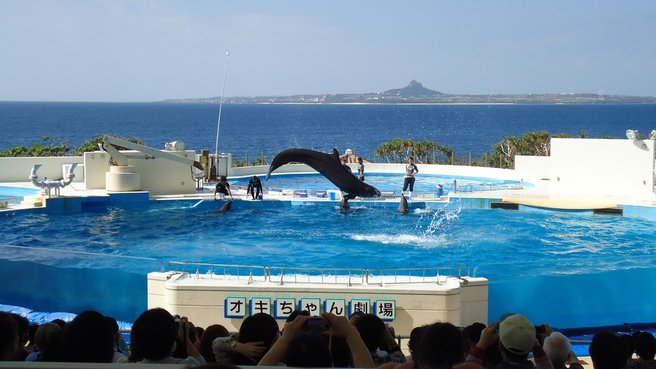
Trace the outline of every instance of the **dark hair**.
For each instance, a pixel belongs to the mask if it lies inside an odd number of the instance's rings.
[[[612,332],[606,331],[599,331],[593,338],[589,348],[589,352],[593,362],[595,369],[620,369],[624,367],[626,360],[621,338]]]
[[[11,314],[16,321],[17,323],[18,328],[19,342],[27,342],[30,325],[29,320],[25,317],[21,315],[15,313],[11,313]]]
[[[160,360],[171,355],[172,347],[177,335],[175,322],[171,314],[163,308],[155,308],[146,311],[139,316],[133,324],[131,334],[131,349],[130,361],[139,361],[144,359],[155,360]]]
[[[285,363],[291,367],[310,367],[314,368],[318,367],[325,368],[333,366],[332,357],[326,339],[317,333],[309,332],[304,332],[295,336],[289,343],[285,357]]]
[[[176,346],[174,351],[172,352],[171,356],[175,358],[179,358],[183,359],[189,356],[185,340],[176,334]],[[187,322],[189,329],[188,335],[191,342],[195,344],[200,341],[196,328],[192,322]],[[179,330],[179,325],[183,322],[177,321],[175,323],[176,328],[176,332]]]
[[[264,313],[258,313],[248,317],[243,321],[239,331],[239,335],[238,342],[242,343],[255,342],[259,341],[263,342],[266,349],[262,356],[268,351],[278,337],[279,329],[278,324],[271,315]],[[234,354],[232,358],[233,364],[242,365],[253,365],[258,363],[239,354]]]
[[[86,311],[76,316],[64,329],[62,337],[63,360],[73,362],[111,362],[114,354],[113,334],[107,321],[103,315],[96,311]]]
[[[223,326],[218,324],[210,326],[206,328],[201,338],[199,345],[199,352],[205,359],[208,363],[216,361],[212,348],[212,342],[218,337],[226,337],[230,335],[229,331]]]
[[[429,325],[421,325],[423,326],[416,327],[412,329],[407,345],[411,355],[416,364],[416,351],[418,346],[421,339],[421,336],[425,330]]]
[[[56,324],[51,322],[49,323],[41,324],[37,329],[34,339],[36,348],[38,348],[39,354],[36,360],[39,361],[58,361],[61,353],[61,344],[62,328]]]
[[[649,332],[640,332],[636,338],[635,345],[635,352],[641,359],[646,360],[653,360],[656,353],[656,338]]]
[[[110,329],[112,333],[113,334],[117,334],[119,330],[119,327],[117,322],[115,318],[109,316],[105,316],[105,318]]]
[[[286,323],[289,323],[295,320],[297,316],[301,315],[306,316],[310,316],[310,315],[309,311],[305,310],[301,310],[295,309],[297,310],[292,311],[286,320]]]
[[[4,357],[1,355],[10,354],[13,356],[15,348],[16,347],[12,347],[17,344],[18,329],[18,325],[16,321],[10,313],[0,312],[0,360],[11,360],[11,357]]]
[[[355,325],[363,341],[370,352],[375,352],[383,340],[385,327],[384,322],[377,316],[373,314],[364,314],[356,320]]]
[[[420,367],[439,368],[441,367],[450,368],[454,365],[465,360],[465,354],[463,350],[463,336],[459,329],[450,323],[433,323],[424,329],[416,349],[415,355]]]
[[[58,319],[60,318],[50,321],[53,323],[57,325],[62,329],[64,329],[67,324],[63,319]]]
[[[481,334],[481,332],[486,328],[485,324],[478,322],[476,322],[468,326],[463,329],[463,335],[468,339],[475,343],[479,341]]]

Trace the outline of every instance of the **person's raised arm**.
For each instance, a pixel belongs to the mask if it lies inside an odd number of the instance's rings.
[[[302,328],[308,317],[303,315],[298,315],[294,320],[286,325],[281,336],[261,359],[257,365],[260,366],[275,366],[279,364],[286,353],[290,342]]]
[[[482,363],[483,357],[486,349],[495,343],[498,339],[498,332],[499,322],[497,322],[485,328],[481,333],[479,340],[476,345],[472,349],[468,357],[467,356],[467,361],[474,362],[480,364]]]
[[[181,317],[179,324],[179,337],[184,341],[187,353],[187,355],[192,357],[196,359],[200,364],[204,364],[205,360],[196,347],[192,341],[189,334],[191,327],[187,317]]]
[[[332,334],[336,336],[343,337],[346,341],[348,346],[351,351],[354,367],[359,368],[372,368],[375,366],[371,354],[364,343],[357,329],[344,317],[328,313],[324,313],[323,315],[330,322]]]

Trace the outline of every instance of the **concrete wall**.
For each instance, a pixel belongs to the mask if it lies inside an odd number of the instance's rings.
[[[527,156],[517,155],[515,158],[515,174],[526,181],[534,183],[542,179],[549,179],[551,175],[551,157],[541,156]]]
[[[396,319],[389,323],[395,327],[397,334],[408,335],[414,327],[438,321],[447,321],[459,326],[467,325],[477,321],[487,322],[488,281],[483,278],[469,278],[465,280],[450,278],[443,284],[439,285],[435,283],[390,285],[381,286],[373,285],[356,285],[302,284],[288,283],[283,285],[269,282],[256,282],[249,284],[244,281],[227,280],[205,275],[192,275],[154,272],[148,274],[148,308],[163,307],[172,313],[187,316],[195,323],[201,326],[221,324],[232,331],[237,331],[243,319],[224,318],[224,299],[229,296],[242,296],[248,300],[253,297],[268,297],[272,299],[283,297],[296,299],[297,303],[302,298],[318,298],[322,301],[327,298],[351,299],[362,298],[372,301],[393,299],[396,303]],[[285,320],[279,320],[281,328]]]
[[[552,195],[561,196],[569,195],[592,196],[616,196],[620,197],[629,195],[644,198],[653,198],[654,181],[655,140],[634,141],[626,139],[566,139],[552,138],[551,143],[551,173],[550,178]]]
[[[495,168],[460,166],[417,164],[419,171],[417,175],[419,177],[423,174],[434,174],[458,176],[481,177],[496,179],[513,180],[518,180],[521,178],[512,170]],[[370,163],[365,163],[365,173],[404,173],[406,164]],[[242,167],[231,168],[230,175],[232,177],[249,176],[255,174],[267,173],[269,165],[264,166]],[[278,169],[273,173],[315,173],[316,171],[309,166],[304,164],[287,164]],[[354,172],[357,171],[357,164],[352,163],[348,164]]]
[[[128,165],[134,165],[135,172],[141,174],[141,190],[145,191],[149,191],[151,195],[160,195],[194,193],[196,186],[195,181],[191,174],[191,167],[188,165],[161,158],[145,159],[145,155],[136,151],[120,151],[129,156]],[[109,171],[109,153],[99,151],[97,152],[85,152],[84,157],[86,183],[87,189],[105,189],[105,173]],[[194,151],[183,151],[181,152],[167,152],[182,156],[187,158],[194,159],[195,155]]]
[[[29,178],[33,165],[38,164],[42,165],[37,172],[40,181],[47,176],[50,179],[59,179],[64,177],[62,166],[66,164],[74,164],[72,163],[82,164],[84,159],[80,156],[67,156],[65,157],[4,157],[0,158],[0,182],[30,182]],[[85,180],[83,166],[78,166],[74,172],[76,176],[73,182],[81,182]]]

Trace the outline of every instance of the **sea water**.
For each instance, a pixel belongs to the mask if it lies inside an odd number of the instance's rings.
[[[342,154],[347,147],[369,160],[385,161],[374,157],[375,147],[394,138],[434,141],[450,147],[465,161],[469,154],[475,159],[492,150],[494,145],[506,136],[519,136],[532,131],[545,131],[553,134],[564,133],[577,137],[582,133],[590,137],[608,137],[625,138],[626,129],[635,129],[646,135],[655,128],[656,105],[308,105],[237,105],[226,104],[223,108],[220,127],[219,152],[231,152],[241,161],[246,153],[251,161],[263,153],[269,163],[275,154],[287,148],[299,147],[328,152],[335,146]],[[54,143],[62,141],[73,147],[77,147],[94,137],[106,134],[141,138],[146,145],[162,149],[167,141],[182,140],[193,150],[207,149],[214,153],[217,128],[218,106],[209,104],[0,102],[0,127],[11,134],[0,135],[0,150],[5,150],[15,145],[32,146],[46,136]]]

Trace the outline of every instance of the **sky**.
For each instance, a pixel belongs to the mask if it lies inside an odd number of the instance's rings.
[[[601,93],[613,95],[656,96],[656,0],[561,0],[539,1],[516,0],[444,1],[333,0],[329,1],[171,0],[0,0],[0,101],[105,101],[132,102],[220,96],[253,96],[381,92],[406,86],[413,79],[430,89],[454,94]]]

